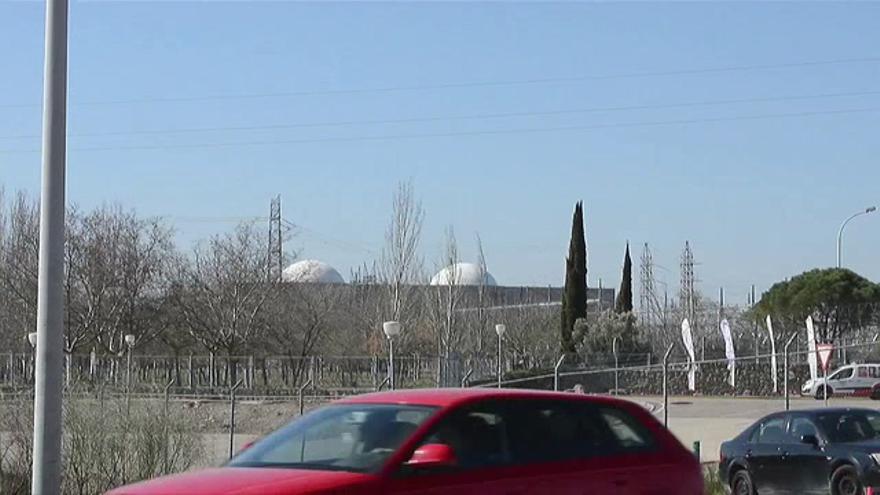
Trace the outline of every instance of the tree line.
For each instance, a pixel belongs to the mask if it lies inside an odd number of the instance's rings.
[[[262,224],[242,223],[187,248],[176,244],[173,226],[161,218],[144,217],[115,204],[84,210],[74,206],[67,209],[64,284],[65,353],[74,354],[121,355],[127,351],[125,335],[135,336],[135,353],[168,356],[213,353],[222,356],[279,356],[299,358],[317,355],[373,355],[383,353],[387,344],[381,330],[382,321],[399,320],[405,329],[397,345],[399,352],[448,357],[454,354],[494,354],[494,321],[503,318],[510,331],[506,337],[510,351],[525,359],[556,352],[555,320],[546,308],[522,307],[493,313],[493,286],[463,287],[455,269],[444,287],[430,287],[427,282],[428,265],[434,270],[461,262],[458,242],[452,227],[447,228],[443,247],[432,264],[422,257],[420,246],[424,213],[411,184],[402,182],[393,194],[384,247],[375,260],[368,261],[346,285],[285,283],[272,279],[268,236]],[[35,330],[39,241],[39,214],[37,201],[23,193],[5,194],[0,190],[0,347],[8,352],[29,353],[27,334]],[[481,270],[486,270],[486,260],[478,237]],[[285,253],[286,263],[296,260],[294,253]]]

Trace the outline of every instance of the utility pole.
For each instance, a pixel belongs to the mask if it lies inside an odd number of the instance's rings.
[[[61,494],[62,381],[63,376],[63,304],[65,213],[67,72],[68,0],[46,0],[43,117],[42,165],[37,331],[34,421],[32,495]]]

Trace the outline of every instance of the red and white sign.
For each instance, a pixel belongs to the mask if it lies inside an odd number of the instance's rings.
[[[819,359],[822,367],[824,371],[827,371],[829,367],[833,350],[834,348],[832,344],[817,344],[816,348]]]

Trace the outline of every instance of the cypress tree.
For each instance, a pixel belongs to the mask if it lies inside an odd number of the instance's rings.
[[[576,202],[573,218],[569,252],[566,262],[566,271],[565,284],[562,303],[561,326],[560,344],[562,353],[576,353],[576,346],[573,337],[573,333],[576,321],[586,316],[587,295],[586,278],[587,274],[586,263],[586,244],[584,230],[582,202]]]
[[[615,306],[615,313],[622,314],[632,312],[633,308],[632,277],[632,264],[629,247],[629,243],[627,242],[624,260],[621,283]]]

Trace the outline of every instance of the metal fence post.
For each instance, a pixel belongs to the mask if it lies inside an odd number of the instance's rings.
[[[670,344],[664,354],[663,363],[662,385],[664,406],[664,426],[668,429],[668,365],[669,357],[674,347],[674,344]]]
[[[244,380],[240,379],[230,388],[230,400],[231,404],[230,417],[229,449],[229,458],[232,459],[234,452],[234,443],[235,421],[235,411],[236,397],[235,392],[242,384]]]
[[[559,391],[559,371],[562,365],[566,358],[566,354],[563,354],[558,360],[554,368],[554,391]]]
[[[304,394],[306,389],[312,384],[313,380],[311,378],[301,386],[298,391],[299,411],[300,416],[302,416],[304,412]]]
[[[163,468],[164,466],[163,474],[169,474],[169,443],[168,426],[170,422],[169,417],[169,391],[176,381],[173,377],[166,385],[164,389],[164,418],[163,431],[164,435],[163,448]]]
[[[469,368],[464,377],[462,378],[461,383],[461,387],[464,388],[468,387],[470,377],[474,371],[473,368]]]
[[[785,409],[786,411],[790,410],[789,376],[789,348],[792,343],[797,338],[797,333],[793,333],[784,346],[784,363],[783,367],[784,379],[784,395]]]
[[[209,386],[213,389],[215,386],[215,356],[212,351],[209,355],[209,370],[208,368],[209,376]]]

